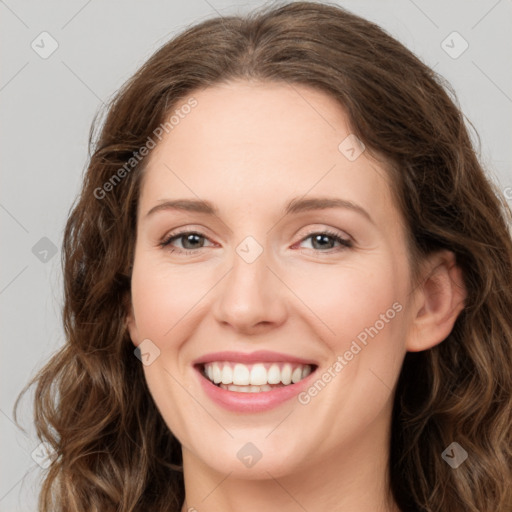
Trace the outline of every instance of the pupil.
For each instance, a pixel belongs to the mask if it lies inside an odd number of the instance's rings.
[[[186,245],[190,242],[192,241],[193,242],[192,238],[196,238],[195,242],[199,241],[196,239],[201,238],[200,235],[195,234],[191,234],[185,237],[186,242],[185,244],[185,248],[187,248]],[[194,248],[193,246],[192,248]]]
[[[328,243],[330,237],[328,235],[324,235],[321,234],[317,235],[316,235],[313,240],[314,240],[313,244],[314,246],[314,242],[321,242],[321,243],[320,247],[324,247],[325,249],[325,245],[322,245],[322,242],[327,242]]]

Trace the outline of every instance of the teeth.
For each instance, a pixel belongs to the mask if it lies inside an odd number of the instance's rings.
[[[298,367],[294,369],[291,376],[291,381],[294,383],[299,382],[302,378],[302,368]]]
[[[213,368],[213,382],[217,384],[221,382],[222,378],[222,375],[220,367],[218,365],[214,365]]]
[[[255,392],[268,391],[272,389],[271,385],[287,385],[298,382],[306,377],[311,373],[312,369],[311,365],[307,365],[291,363],[259,363],[247,365],[239,363],[221,362],[212,362],[204,365],[204,374],[209,380],[223,388],[233,391],[246,392]]]
[[[281,372],[281,382],[286,385],[288,385],[291,383],[292,373],[292,369],[290,364],[285,364]]]
[[[222,384],[219,386],[230,391],[242,392],[253,393],[271,391],[272,387],[267,384],[260,386],[253,385],[247,386],[239,386],[231,384],[229,385]]]
[[[250,381],[251,385],[255,385],[259,386],[267,383],[267,372],[263,364],[255,364],[252,368],[250,372]]]
[[[236,385],[249,385],[250,381],[250,376],[249,369],[244,365],[240,364],[236,364],[233,371],[232,383]],[[214,367],[217,366],[214,362]]]
[[[281,381],[281,372],[278,365],[277,364],[273,364],[269,369],[267,373],[267,380],[269,384],[279,384]]]
[[[229,384],[233,382],[233,372],[232,368],[228,365],[225,365],[222,370],[222,378],[221,382],[224,384]]]

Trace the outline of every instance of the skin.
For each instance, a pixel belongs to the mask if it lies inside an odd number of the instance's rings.
[[[182,444],[186,497],[182,510],[215,512],[276,510],[289,512],[301,510],[359,512],[396,511],[386,478],[393,395],[405,353],[428,349],[447,338],[462,307],[465,294],[461,274],[448,250],[436,254],[422,264],[421,284],[413,284],[407,256],[405,224],[393,200],[387,172],[366,150],[352,162],[337,147],[351,132],[346,113],[332,97],[306,86],[236,81],[194,92],[198,104],[157,146],[149,158],[140,195],[132,286],[132,306],[126,317],[131,338],[136,346],[148,338],[161,352],[144,370],[149,389],[167,425]],[[319,376],[350,348],[352,341],[396,303],[403,307],[325,387],[305,405],[293,398],[269,411],[243,414],[226,410],[207,398],[191,362],[204,354],[226,350],[249,352],[266,349],[317,361]],[[313,210],[282,216],[286,202],[306,194],[307,198],[325,196],[346,199],[364,208],[372,220],[350,208]],[[147,217],[147,212],[161,201],[180,198],[210,200],[219,210],[218,215],[164,209]],[[249,264],[235,250],[248,235],[256,240],[263,252]],[[236,454],[249,441],[263,454],[260,460],[248,469]],[[354,243],[346,249],[330,237],[324,246],[314,244],[313,234],[327,229]],[[158,244],[177,231],[199,231],[205,238],[187,245],[187,237],[178,238],[167,248]],[[171,248],[193,250],[193,254],[171,252]]]

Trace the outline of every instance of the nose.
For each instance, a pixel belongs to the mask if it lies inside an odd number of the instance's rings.
[[[287,314],[287,305],[286,298],[288,289],[278,275],[275,269],[269,266],[269,260],[266,256],[266,249],[253,261],[249,258],[245,258],[235,252],[232,267],[222,281],[218,285],[213,307],[213,312],[217,321],[225,326],[229,326],[241,334],[256,334],[268,329],[276,328],[284,322]]]

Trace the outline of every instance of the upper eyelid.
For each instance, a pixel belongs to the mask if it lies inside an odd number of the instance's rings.
[[[171,230],[169,233],[163,236],[163,239],[168,239],[172,237],[188,234],[194,233],[209,239],[209,236],[205,234],[202,227],[197,229],[184,227],[186,228],[177,228],[178,231]],[[326,231],[331,231],[342,237],[345,236],[352,239],[352,236],[347,232],[338,228],[328,227],[319,227],[314,229],[308,230],[304,237],[316,233],[320,233]]]

